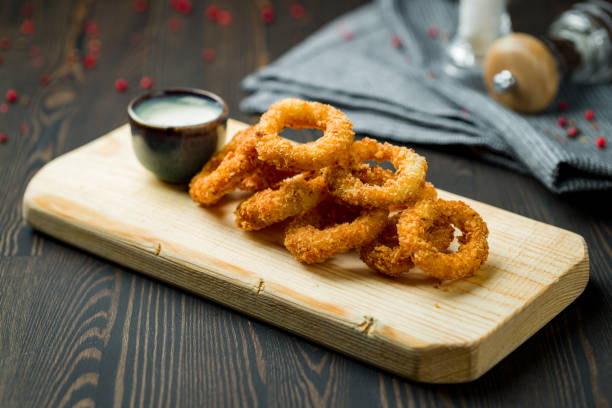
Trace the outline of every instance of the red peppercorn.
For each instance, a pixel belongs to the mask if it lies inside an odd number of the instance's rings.
[[[36,68],[40,68],[43,65],[44,61],[42,58],[38,56],[33,59],[33,64]]]
[[[2,50],[7,50],[9,49],[11,45],[11,41],[9,38],[5,37],[4,37],[0,39],[0,48],[4,49]]]
[[[27,132],[28,128],[27,124],[23,123],[21,125],[20,123],[19,129],[20,133],[25,134]]]
[[[606,144],[606,139],[602,136],[598,136],[595,141],[597,146],[598,147],[602,149],[605,148]]]
[[[567,135],[572,138],[575,138],[579,133],[578,129],[575,127],[569,127],[567,130]]]
[[[124,92],[127,90],[128,86],[128,84],[126,80],[122,78],[118,78],[115,82],[115,89],[119,92]]]
[[[148,7],[148,4],[146,0],[134,0],[132,4],[132,9],[136,12],[137,12],[141,13],[146,11]]]
[[[209,62],[213,61],[215,57],[215,52],[213,49],[209,48],[202,50],[202,57],[204,61]]]
[[[351,31],[347,30],[343,30],[342,35],[344,40],[346,41],[350,41],[354,39],[354,33]]]
[[[50,82],[51,80],[49,75],[47,74],[42,74],[39,79],[40,84],[43,86],[47,86]]]
[[[217,20],[220,25],[228,25],[232,20],[232,15],[229,11],[225,10],[221,10],[218,15]]]
[[[4,60],[3,59],[2,55],[0,55],[0,67],[2,65]]]
[[[10,108],[8,104],[3,102],[3,103],[0,104],[0,113],[6,114],[9,110]]]
[[[95,22],[91,20],[88,20],[85,24],[85,30],[86,34],[90,37],[95,37],[99,36],[100,30],[99,32],[99,28]]]
[[[0,143],[6,143],[8,139],[7,134],[3,132],[1,132],[0,135]]]
[[[34,6],[30,3],[26,3],[22,6],[21,11],[21,13],[23,17],[28,18],[32,16],[34,12]]]
[[[291,6],[290,11],[292,18],[297,19],[295,20],[300,19],[304,17],[305,15],[305,10],[304,6],[298,3]]]
[[[594,111],[589,109],[590,110],[586,110],[584,114],[585,119],[591,121],[589,120],[593,120],[595,117],[595,113]]]
[[[206,18],[211,21],[218,21],[221,10],[218,6],[214,5],[210,5],[205,11]]]
[[[276,15],[274,9],[270,6],[265,6],[261,11],[261,15],[260,15],[262,22],[266,24],[270,24],[274,22],[276,18]]]
[[[431,79],[435,79],[436,77],[436,73],[433,71],[429,70],[427,73],[428,78]]]
[[[568,109],[568,105],[567,101],[563,100],[558,103],[558,107],[559,111],[563,112],[567,110]]]
[[[153,81],[151,77],[146,76],[140,79],[140,87],[143,89],[150,89],[153,85]]]
[[[429,26],[427,30],[427,34],[430,38],[434,38],[438,37],[440,32],[438,27],[435,25],[433,24]]]
[[[20,32],[25,35],[28,35],[33,33],[35,26],[33,21],[31,20],[25,20],[22,24],[20,28]]]
[[[7,102],[13,103],[17,101],[18,99],[18,94],[16,90],[14,89],[9,89],[6,93],[5,97]]]
[[[391,38],[391,42],[392,46],[396,48],[400,48],[402,45],[401,39],[396,35],[395,35]]]
[[[187,0],[177,0],[176,3],[176,10],[180,13],[186,15],[190,14],[193,8],[193,5],[191,1]]]
[[[91,69],[92,69],[96,66],[97,60],[97,58],[92,54],[90,53],[86,55],[83,60],[83,64],[86,68]]]
[[[562,127],[566,127],[568,122],[567,123],[567,118],[563,116],[560,116],[557,121],[558,125]]]
[[[171,17],[168,21],[168,25],[169,29],[173,32],[176,32],[180,30],[181,25],[181,21],[176,17]]]

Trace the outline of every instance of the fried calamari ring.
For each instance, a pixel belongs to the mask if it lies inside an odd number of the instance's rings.
[[[446,201],[440,199],[436,201],[426,200],[418,203],[413,209],[402,212],[398,225],[399,244],[412,254],[412,261],[427,274],[441,280],[462,278],[472,276],[488,258],[488,245],[487,241],[488,231],[487,226],[478,213],[462,201]],[[436,220],[442,220],[450,223],[462,231],[463,236],[459,237],[460,247],[456,253],[443,253],[427,240],[427,232]]]
[[[344,113],[331,106],[316,102],[309,102],[298,99],[282,99],[270,106],[269,110],[262,115],[257,126],[257,131],[260,138],[257,144],[257,150],[261,160],[273,164],[279,169],[300,171],[309,170],[317,170],[326,166],[338,164],[345,165],[348,158],[348,151],[354,137],[351,123]],[[321,129],[324,133],[322,137],[312,142],[301,144],[280,137],[279,133],[286,127],[297,129],[310,128]]]
[[[327,189],[322,175],[314,174],[314,172],[305,172],[280,182],[277,186],[260,191],[240,203],[235,211],[237,227],[246,230],[259,230],[315,207],[327,194]]]
[[[367,244],[383,230],[388,216],[388,211],[384,209],[362,209],[339,204],[328,199],[315,208],[299,215],[290,223],[286,231],[284,245],[298,261],[308,264],[323,262],[333,256]]]
[[[352,164],[350,168],[335,166],[326,169],[325,174],[327,184],[331,194],[347,203],[364,207],[372,207],[379,208],[402,204],[408,202],[415,202],[418,198],[424,184],[427,167],[427,163],[425,159],[410,149],[386,143],[382,144],[372,139],[366,138],[353,143],[350,150]],[[394,166],[396,170],[392,178],[385,181],[382,185],[370,184],[360,179],[354,170],[359,164],[369,160],[375,160],[379,162],[390,161]]]
[[[393,277],[397,277],[414,267],[410,252],[400,246],[398,241],[397,224],[400,214],[396,214],[390,218],[385,228],[373,242],[360,248],[360,259],[371,268],[382,274]],[[454,228],[448,223],[443,223],[435,220],[433,225],[427,232],[426,238],[436,248],[441,251],[445,251],[453,240],[454,236]]]
[[[255,148],[256,140],[256,134],[253,126],[237,132],[229,143],[206,163],[200,172],[193,177],[190,183],[189,193],[195,202],[205,205],[212,205],[219,201],[222,197],[238,188],[243,179],[249,175],[258,165],[257,152]]]

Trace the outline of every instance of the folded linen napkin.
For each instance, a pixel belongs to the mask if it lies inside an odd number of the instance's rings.
[[[504,107],[488,97],[482,86],[465,83],[444,75],[441,68],[447,43],[439,37],[428,36],[428,27],[435,26],[453,36],[457,20],[457,3],[444,0],[380,0],[375,3],[363,6],[333,21],[270,65],[246,77],[242,83],[243,89],[253,93],[242,101],[241,108],[248,112],[264,112],[273,102],[285,97],[297,97],[325,102],[336,106],[349,116],[357,133],[407,143],[413,143],[472,146],[483,158],[521,172],[529,172],[552,191],[561,192],[612,189],[612,84],[585,86],[564,83],[558,98],[570,101],[570,108],[564,115],[575,120],[583,135],[571,140],[557,124],[558,112],[555,106],[538,115],[520,115]],[[586,109],[594,109],[598,130],[582,116]],[[608,138],[610,145],[602,150],[595,145],[595,138],[601,135]],[[401,40],[401,45],[391,39],[395,36]]]

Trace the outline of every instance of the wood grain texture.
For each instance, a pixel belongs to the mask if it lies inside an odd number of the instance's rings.
[[[581,293],[588,280],[589,270],[587,248],[583,238],[573,233],[441,191],[442,198],[465,200],[479,212],[489,226],[490,258],[475,277],[440,284],[436,280],[414,275],[392,280],[379,276],[364,265],[353,251],[321,264],[306,266],[297,263],[282,246],[279,230],[272,229],[256,233],[246,233],[235,227],[233,211],[243,194],[230,195],[218,205],[205,210],[192,201],[183,186],[162,183],[140,165],[133,153],[129,125],[124,126],[47,164],[30,182],[24,196],[24,217],[35,228],[98,255],[216,301],[372,364],[418,381],[440,383],[466,382],[478,378],[555,316]],[[229,120],[227,133],[229,137],[247,125]]]
[[[236,404],[246,406],[302,406],[465,407],[517,406],[560,407],[610,406],[612,390],[607,384],[612,374],[612,244],[611,192],[561,195],[551,194],[534,179],[478,161],[470,148],[417,146],[429,161],[428,177],[437,187],[578,233],[588,241],[592,275],[583,295],[478,381],[460,385],[427,385],[406,381],[169,286],[154,281],[35,232],[23,221],[21,199],[28,181],[47,161],[90,141],[127,121],[125,105],[140,92],[136,84],[143,75],[152,75],[157,87],[194,86],[218,92],[227,99],[233,118],[254,122],[237,108],[242,95],[238,85],[240,78],[281,55],[323,24],[366,1],[356,0],[333,1],[303,0],[308,15],[301,21],[290,20],[285,2],[273,1],[280,16],[272,26],[261,26],[256,2],[228,0],[221,4],[233,13],[234,23],[226,28],[209,24],[200,17],[211,1],[195,2],[193,15],[182,19],[187,30],[174,35],[167,30],[167,19],[173,14],[166,0],[149,0],[149,10],[141,15],[130,12],[130,1],[33,0],[36,31],[30,37],[19,36],[21,0],[5,0],[0,8],[0,36],[13,39],[11,50],[0,50],[4,62],[0,68],[0,93],[14,86],[30,103],[13,105],[8,114],[0,114],[0,131],[8,132],[9,142],[0,145],[0,199],[0,407],[40,406],[50,392],[58,396],[48,405],[57,407],[83,373],[98,372],[98,386],[86,385],[73,392],[65,405],[129,406],[224,406],[243,389],[248,394]],[[83,322],[109,307],[107,302],[82,312],[80,304],[67,301],[87,292],[87,297],[108,289],[119,291],[117,312],[107,343],[97,343],[102,359],[77,366],[69,377],[65,376],[76,351],[57,357],[56,333],[70,331],[77,315]],[[565,1],[530,2],[514,0],[509,5],[515,29],[539,34],[563,8]],[[69,67],[65,59],[73,48],[85,53],[86,45],[83,23],[91,18],[101,27],[102,55],[95,70],[85,70],[80,63]],[[28,54],[29,45],[39,44],[44,65],[37,69]],[[205,46],[216,49],[215,63],[203,64],[199,55]],[[125,94],[117,94],[112,85],[118,76],[126,78],[131,86]],[[75,278],[92,274],[108,278],[101,285],[92,280],[75,287]],[[156,350],[155,363],[143,364],[145,337],[148,351]],[[54,81],[46,88],[37,83],[41,73],[50,73]],[[18,130],[23,122],[29,127],[23,135]],[[51,386],[64,381],[59,392]]]

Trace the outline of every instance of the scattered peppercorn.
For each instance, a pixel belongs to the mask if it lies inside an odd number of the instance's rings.
[[[575,138],[579,133],[579,132],[577,128],[572,126],[567,129],[567,135],[572,138]]]
[[[90,53],[85,56],[83,60],[83,64],[86,68],[91,69],[95,68],[95,67],[97,63],[97,59],[94,55]]]
[[[14,89],[10,89],[6,92],[5,97],[6,101],[10,103],[13,103],[17,101],[18,99],[18,94],[16,90]]]
[[[175,8],[180,13],[186,15],[190,14],[192,12],[193,6],[192,2],[189,0],[177,0]]]
[[[595,112],[593,110],[589,109],[590,110],[586,110],[584,114],[585,119],[591,121],[589,120],[593,120],[595,117]]]
[[[262,22],[266,24],[270,24],[274,22],[276,18],[276,16],[275,12],[273,8],[270,4],[268,4],[262,8],[260,17],[261,17]]]
[[[5,114],[9,111],[10,108],[8,104],[3,102],[3,103],[0,104],[0,113]]]
[[[342,26],[340,28],[342,32],[342,36],[345,41],[350,41],[354,39],[354,34],[351,30],[347,29]]]
[[[43,86],[47,86],[50,82],[51,80],[49,75],[47,74],[42,74],[39,79],[39,83]]]
[[[563,116],[560,116],[557,121],[558,125],[562,127],[566,127],[568,123],[567,118]]]
[[[401,39],[397,35],[393,35],[395,36],[392,36],[391,41],[392,46],[396,48],[400,48],[402,45]]]
[[[20,133],[25,134],[27,132],[28,128],[27,124],[23,123],[21,123],[19,127],[19,129]]]
[[[218,21],[221,10],[218,6],[214,5],[210,5],[205,11],[206,18],[211,21]]]
[[[297,20],[303,18],[305,15],[305,9],[303,5],[298,3],[297,3],[292,5],[290,9],[290,13],[292,17],[293,18]]]
[[[214,60],[215,56],[215,52],[214,50],[210,48],[207,48],[202,51],[202,59],[207,62],[210,62]]]
[[[136,12],[141,13],[146,11],[148,7],[148,4],[146,0],[134,0],[132,4],[132,9]]]
[[[436,77],[436,73],[434,71],[430,70],[427,73],[428,78],[431,79],[435,79]]]
[[[8,139],[7,134],[3,132],[0,132],[0,143],[6,143]]]
[[[28,35],[33,33],[35,26],[33,21],[28,19],[23,22],[20,28],[20,32],[25,35]]]
[[[127,90],[128,86],[128,84],[126,80],[122,78],[118,78],[115,82],[115,89],[119,92],[124,92]]]
[[[151,77],[147,76],[144,77],[140,79],[140,87],[143,89],[150,89],[153,85],[153,81]]]
[[[2,55],[0,55],[0,67],[2,65],[4,60],[3,59]]]
[[[563,100],[561,100],[558,104],[558,110],[562,112],[564,112],[568,109],[568,105],[567,101]]]
[[[85,31],[88,37],[98,37],[100,32],[98,25],[93,21],[92,20],[88,20],[85,24]]]
[[[596,141],[596,146],[602,149],[605,148],[606,144],[606,139],[602,136],[600,136],[596,138],[595,143]]]
[[[224,26],[230,24],[232,20],[232,15],[229,11],[225,10],[220,10],[217,19],[217,21],[219,24]]]
[[[437,38],[440,32],[438,27],[435,25],[433,24],[429,26],[427,30],[427,35],[431,38]]]

